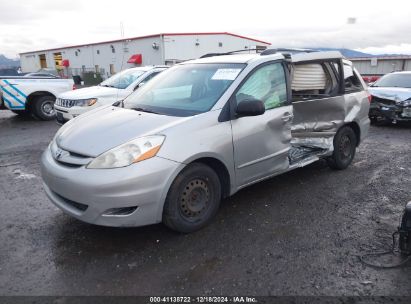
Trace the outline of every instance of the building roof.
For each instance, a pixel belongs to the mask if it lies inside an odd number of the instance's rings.
[[[383,55],[379,56],[373,56],[361,57],[349,58],[349,60],[354,61],[359,61],[375,59],[380,60],[407,60],[411,59],[411,55]]]
[[[67,46],[56,48],[46,49],[27,52],[20,53],[20,55],[42,52],[58,50],[88,46],[98,45],[112,43],[129,41],[142,39],[155,37],[162,36],[183,36],[216,35],[227,35],[240,38],[246,39],[260,43],[271,45],[271,43],[256,39],[248,37],[227,32],[200,32],[198,33],[194,32],[192,33],[162,33],[150,35],[140,36],[136,37],[119,39],[115,40],[100,42],[85,44]]]

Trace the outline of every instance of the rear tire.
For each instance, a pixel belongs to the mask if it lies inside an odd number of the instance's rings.
[[[55,119],[56,113],[54,109],[54,107],[55,97],[50,95],[44,95],[46,96],[42,96],[38,97],[34,100],[31,108],[33,113],[35,117],[41,120],[51,120]]]
[[[170,228],[179,232],[188,233],[198,230],[209,224],[218,211],[221,199],[221,186],[219,178],[215,171],[206,165],[199,163],[194,163],[187,166],[176,178],[173,182],[169,190],[165,203],[163,213],[163,223]]]
[[[352,128],[348,126],[343,126],[337,133],[334,138],[334,148],[333,155],[327,159],[328,164],[332,169],[341,170],[346,169],[351,163],[355,155],[357,143],[357,137],[355,133]]]

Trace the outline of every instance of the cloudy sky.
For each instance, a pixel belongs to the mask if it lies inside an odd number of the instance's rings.
[[[18,0],[10,1],[0,0],[0,53],[12,58],[17,57],[20,52],[116,39],[121,39],[120,24],[124,24],[125,38],[164,32],[198,32],[225,31],[269,41],[276,47],[346,47],[372,53],[411,53],[411,2],[400,0],[389,1],[373,0],[346,0],[342,1],[332,0],[281,1],[221,0],[198,1],[194,0],[115,0],[110,1],[78,0]],[[347,22],[348,18],[355,18],[356,22],[352,25]]]

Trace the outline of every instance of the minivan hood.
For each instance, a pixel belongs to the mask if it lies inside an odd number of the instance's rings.
[[[98,108],[87,113],[81,115],[65,124],[57,134],[56,139],[58,146],[65,150],[92,157],[95,157],[113,148],[129,141],[133,139],[147,135],[159,134],[166,129],[189,119],[191,117],[176,117],[142,112],[110,106],[106,107]]]
[[[66,99],[70,99],[74,100],[81,99],[96,98],[100,97],[113,96],[120,93],[121,94],[123,90],[122,90],[115,88],[99,86],[92,86],[94,87],[90,87],[69,91],[65,92],[59,95],[58,98]]]
[[[386,99],[392,100],[398,102],[400,102],[408,99],[411,98],[411,89],[409,88],[387,87],[369,87],[368,89],[371,95],[381,98]]]

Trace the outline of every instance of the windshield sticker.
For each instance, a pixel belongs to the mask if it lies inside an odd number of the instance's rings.
[[[211,79],[216,80],[234,80],[237,76],[240,73],[241,69],[218,69]]]

